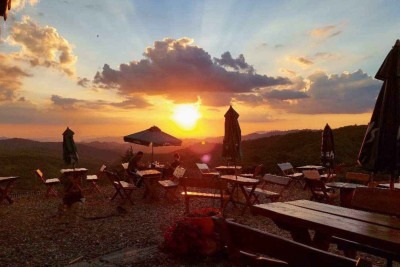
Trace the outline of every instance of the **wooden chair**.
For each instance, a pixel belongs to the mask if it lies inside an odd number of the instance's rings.
[[[371,177],[369,174],[353,172],[346,172],[346,176],[345,177],[346,181],[358,183],[365,185],[368,185],[370,181],[370,177]]]
[[[326,187],[324,182],[319,179],[313,179],[305,178],[307,185],[308,189],[309,187],[312,194],[310,200],[311,200],[324,203],[333,204],[334,199],[338,197],[338,194],[334,192],[334,190]]]
[[[227,250],[230,261],[233,266],[251,266],[280,267],[284,266],[299,267],[320,267],[318,266],[331,267],[370,266],[370,263],[362,260],[355,260],[321,250],[265,232],[218,217],[212,217],[216,223],[216,229],[222,238],[222,242],[226,245]]]
[[[257,187],[255,190],[253,204],[257,203],[261,203],[259,197],[262,196],[266,199],[270,200],[272,202],[278,201],[282,195],[284,191],[288,189],[292,181],[293,181],[292,178],[287,177],[283,176],[279,176],[270,174],[265,174],[262,179],[262,186],[261,188]],[[273,191],[267,190],[267,189],[269,185],[273,185],[279,188],[279,190],[277,191]]]
[[[264,166],[265,165],[261,164],[256,166],[253,173],[243,173],[239,175],[245,177],[250,178],[261,178],[261,173],[263,172]]]
[[[329,174],[320,174],[318,170],[313,169],[311,170],[303,170],[303,174],[305,178],[314,179],[320,179],[325,182],[328,182],[333,180],[336,178],[336,174],[333,173]]]
[[[226,194],[227,190],[227,183],[218,178],[215,178],[210,176],[206,176],[199,179],[197,178],[180,178],[179,181],[180,186],[182,186],[183,190],[182,194],[185,200],[185,209],[186,213],[189,213],[189,202],[191,198],[206,198],[210,199],[219,200],[222,214],[229,199],[229,194]]]
[[[179,185],[179,179],[183,177],[186,171],[185,168],[179,166],[175,168],[172,178],[170,179],[158,181],[159,185],[165,190],[165,198],[171,200],[177,200],[176,191]]]
[[[215,171],[211,171],[207,164],[205,163],[196,163],[196,165],[200,171],[202,177],[211,177],[215,178],[220,176],[220,173]]]
[[[46,193],[46,197],[48,197],[51,195],[58,196],[58,192],[55,187],[55,185],[60,184],[60,182],[59,178],[54,178],[46,179],[43,173],[40,169],[36,169],[35,172],[36,176],[40,179],[47,188]]]
[[[115,173],[107,170],[103,171],[105,172],[108,178],[113,185],[116,191],[113,196],[112,195],[111,201],[115,199],[118,196],[120,196],[124,203],[128,199],[133,206],[133,201],[131,198],[132,191],[138,188],[133,184],[122,181],[120,177]]]
[[[294,168],[291,163],[287,162],[285,163],[279,163],[277,164],[280,169],[281,170],[283,175],[288,177],[292,178],[294,182],[298,183],[302,186],[300,187],[304,187],[304,176],[302,172],[295,172]]]
[[[102,196],[103,194],[103,193],[100,188],[98,184],[97,183],[99,179],[103,174],[105,169],[106,169],[106,165],[103,164],[100,168],[99,172],[97,174],[91,175],[87,175],[86,177],[86,181],[92,186],[91,191],[98,191]]]

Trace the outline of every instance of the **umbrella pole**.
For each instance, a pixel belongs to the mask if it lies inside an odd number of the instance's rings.
[[[152,150],[151,161],[153,164],[153,153],[154,155],[153,150],[153,144],[150,146],[152,146]]]

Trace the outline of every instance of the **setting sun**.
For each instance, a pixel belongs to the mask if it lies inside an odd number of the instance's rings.
[[[195,126],[197,122],[197,120],[201,117],[198,109],[199,109],[197,104],[180,104],[182,105],[177,105],[174,109],[173,120],[182,128],[186,130],[192,130]]]

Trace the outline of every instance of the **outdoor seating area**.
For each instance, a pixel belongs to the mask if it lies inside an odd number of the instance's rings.
[[[397,1],[344,1],[340,2],[298,1],[89,1],[0,0],[0,47],[0,164],[0,267],[68,266],[73,267],[213,267],[400,267],[400,39],[396,38],[400,19]],[[71,20],[71,15],[79,13],[80,20]]]

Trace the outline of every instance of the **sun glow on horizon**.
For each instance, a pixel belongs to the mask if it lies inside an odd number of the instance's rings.
[[[187,130],[193,130],[195,127],[198,120],[201,116],[199,110],[199,105],[197,104],[181,104],[175,106],[172,118],[182,129]]]

